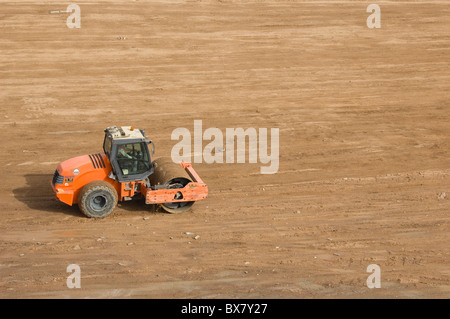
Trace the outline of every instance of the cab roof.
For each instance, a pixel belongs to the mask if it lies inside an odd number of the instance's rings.
[[[131,126],[124,126],[120,127],[113,126],[109,127],[104,130],[106,134],[110,136],[113,140],[117,140],[138,139],[144,139],[145,141],[145,134],[142,130],[135,128]]]

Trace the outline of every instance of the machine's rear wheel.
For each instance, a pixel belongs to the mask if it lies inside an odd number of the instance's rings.
[[[166,212],[171,213],[180,213],[185,211],[189,209],[194,203],[194,201],[189,201],[191,202],[174,202],[161,204],[161,206]],[[187,185],[190,181],[189,179],[181,177],[182,178],[175,178],[166,183],[169,186],[166,188],[173,189],[180,189]],[[175,195],[175,199],[182,199],[182,194],[183,193],[179,192]]]
[[[109,215],[113,211],[116,206],[118,201],[118,197],[117,192],[112,185],[104,181],[95,181],[85,185],[79,195],[78,204],[80,209],[82,213],[91,218],[103,218]]]

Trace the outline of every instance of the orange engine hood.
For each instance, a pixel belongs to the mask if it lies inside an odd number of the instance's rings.
[[[98,154],[84,155],[80,156],[69,159],[60,163],[57,169],[60,175],[67,176],[82,175],[93,170],[106,169],[110,172],[110,166],[109,161],[104,153],[96,153]],[[78,168],[78,173],[77,171],[73,171]]]
[[[111,171],[111,166],[107,156],[103,153],[97,153],[95,154],[85,155],[72,158],[62,162],[58,165],[57,169],[60,179],[59,183],[55,183],[55,176],[52,184],[52,188],[56,195],[57,199],[69,205],[76,204],[78,199],[78,195],[83,187],[92,181],[103,180],[110,182],[116,189],[120,190],[120,185],[108,177]]]

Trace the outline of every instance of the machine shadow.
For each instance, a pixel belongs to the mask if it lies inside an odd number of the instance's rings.
[[[14,189],[13,192],[15,198],[24,204],[29,208],[33,210],[38,210],[65,214],[78,217],[82,217],[83,215],[78,209],[77,205],[71,206],[67,205],[56,200],[51,188],[51,182],[53,175],[51,174],[28,174],[24,176],[26,180],[26,186],[24,187]]]

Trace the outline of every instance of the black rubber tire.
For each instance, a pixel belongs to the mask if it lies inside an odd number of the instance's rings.
[[[107,182],[103,181],[94,181],[86,185],[85,185],[79,195],[78,204],[80,209],[83,214],[90,218],[104,218],[111,214],[116,206],[118,201],[118,197],[117,192],[113,186]]]

